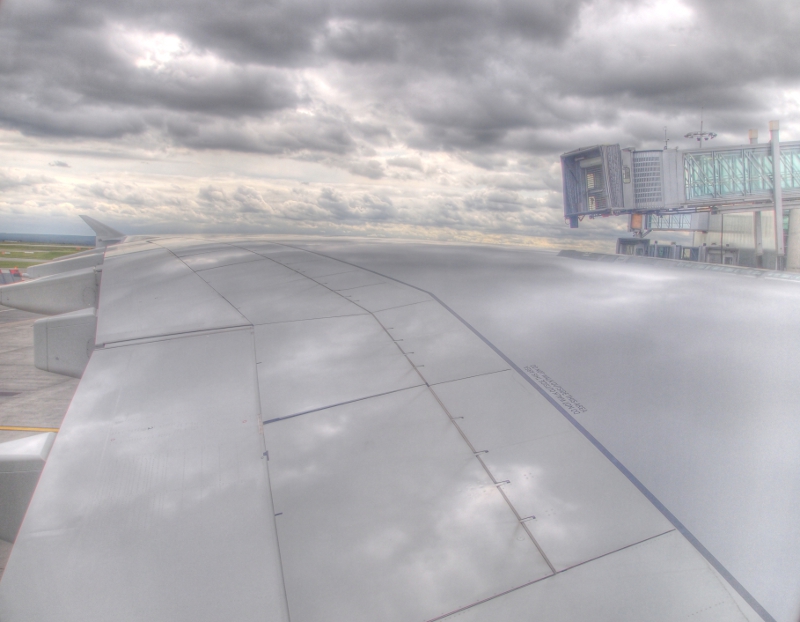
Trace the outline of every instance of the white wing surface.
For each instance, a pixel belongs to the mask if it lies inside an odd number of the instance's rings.
[[[747,593],[739,594],[640,487],[503,356],[428,293],[360,267],[279,241],[156,238],[109,246],[102,269],[95,348],[43,472],[0,585],[0,619],[11,622],[26,620],[289,620],[293,622],[469,620],[756,620],[769,617]]]

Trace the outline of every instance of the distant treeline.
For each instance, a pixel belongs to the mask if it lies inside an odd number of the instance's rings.
[[[32,243],[55,244],[65,244],[79,246],[95,246],[95,236],[66,235],[54,234],[34,234],[12,233],[0,233],[0,242],[19,242]]]

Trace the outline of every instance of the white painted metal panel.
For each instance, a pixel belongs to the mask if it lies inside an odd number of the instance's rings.
[[[376,316],[398,342],[428,382],[434,384],[508,369],[508,365],[438,303],[432,301],[409,305],[376,313]]]
[[[83,622],[90,620],[252,621],[287,620],[259,412],[252,328],[99,350],[94,354],[68,412],[44,470],[0,585],[0,617],[3,621],[44,620]]]
[[[189,256],[228,249],[228,245],[218,240],[201,238],[174,238],[160,239],[155,241],[156,244],[169,250],[179,257]]]
[[[52,432],[48,432],[0,443],[0,538],[8,542],[14,542],[40,475],[56,435]]]
[[[209,243],[191,245],[178,249],[170,249],[178,258],[184,258],[207,253],[222,251],[227,249],[230,245],[223,243],[217,243],[207,242]]]
[[[321,284],[335,291],[341,291],[369,285],[374,285],[386,282],[385,278],[364,270],[357,270],[315,278]]]
[[[754,622],[760,618],[742,603],[737,606],[711,567],[676,531],[659,537],[543,580],[446,618],[463,622],[530,622],[534,620],[591,620],[597,622],[671,622],[682,620],[705,622]]]
[[[435,392],[454,417],[459,417],[458,425],[478,450],[501,447],[548,437],[574,430],[572,424],[535,390],[531,387],[513,370],[508,370],[435,385]]]
[[[243,486],[266,493],[244,460],[251,446],[221,427],[200,431],[189,410],[205,422],[214,403],[228,416],[243,404],[241,393],[258,389],[253,370],[264,352],[269,366],[258,372],[264,410],[290,413],[295,393],[324,406],[328,401],[391,385],[395,373],[401,384],[408,368],[387,363],[390,345],[368,326],[370,315],[304,320],[309,308],[313,318],[336,296],[300,274],[332,263],[303,252],[257,243],[289,267],[268,260],[214,268],[198,273],[250,315],[279,323],[203,336],[224,339],[226,334],[259,334],[258,357],[252,345],[233,354],[213,340],[178,355],[166,346],[156,352],[141,349],[200,338],[172,339],[99,351],[114,375],[98,372],[97,378],[80,386],[92,391],[93,400],[74,429],[76,446],[91,448],[88,457],[63,454],[69,476],[88,482],[65,509],[41,506],[31,524],[38,525],[11,561],[19,569],[8,589],[0,583],[0,618],[20,613],[16,599],[30,600],[34,590],[19,577],[29,578],[50,554],[65,558],[46,570],[49,590],[31,619],[60,618],[65,604],[71,612],[82,595],[112,594],[118,619],[251,619],[237,608],[267,600],[260,619],[282,619],[283,593],[235,595],[239,556],[259,516],[270,528],[273,511],[277,514],[293,620],[429,619],[511,590],[515,591],[459,613],[482,620],[558,619],[735,619],[742,599],[728,598],[721,578],[675,533],[632,544],[666,521],[587,441],[512,372],[502,372],[509,365],[437,303],[423,301],[376,314],[432,386],[471,444],[490,451],[480,456],[519,512],[538,517],[526,523],[558,568],[569,568],[528,587],[520,587],[549,573],[544,562],[468,445],[427,389],[413,388],[268,424],[263,429],[268,440],[278,508],[250,505],[236,494]],[[567,360],[579,346],[568,331],[554,331],[540,325],[549,310],[539,307],[534,319],[530,299],[547,291],[550,305],[568,315],[570,303],[556,296],[568,271],[550,265],[554,258],[516,250],[487,268],[493,249],[472,249],[458,262],[447,259],[432,283],[425,280],[431,272],[417,245],[392,246],[419,283],[491,326],[534,362]],[[524,287],[517,282],[498,310],[483,316],[480,305],[464,304],[463,291],[483,282],[480,292],[465,300],[484,303],[506,280],[529,279]],[[256,590],[280,586],[274,530],[267,568],[257,567],[253,551],[243,564],[263,577]],[[641,290],[617,296],[618,285],[605,283],[599,307],[619,313],[621,304],[641,298]],[[244,515],[241,532],[223,534],[210,552],[189,550]],[[420,293],[406,287],[379,288],[367,308],[393,302],[396,290]],[[185,257],[214,255],[217,242],[193,240]],[[600,387],[619,371],[603,359],[591,371]],[[76,490],[56,474],[46,488],[54,500]],[[181,460],[193,468],[190,480],[164,477]],[[394,268],[399,262],[380,246],[377,263]],[[321,282],[331,278],[367,278],[359,271],[314,278]],[[519,605],[514,596],[550,585]],[[81,601],[88,618],[108,615]],[[679,542],[662,549],[647,548],[672,536]],[[588,327],[606,335],[609,317]],[[116,586],[132,577],[143,602],[134,601],[134,585]],[[110,358],[113,352],[143,352],[127,359]],[[247,375],[246,386],[232,381],[228,374]],[[188,603],[191,588],[200,592],[200,603]],[[546,333],[530,348],[530,334]],[[124,571],[108,555],[125,559]],[[229,571],[219,583],[210,573]],[[249,370],[230,360],[248,359]],[[635,412],[642,425],[657,425]],[[55,577],[74,573],[63,585]],[[628,413],[610,414],[629,423]],[[223,594],[206,594],[206,584]],[[523,259],[516,272],[506,269]]]
[[[569,432],[509,446],[491,448],[483,460],[498,480],[511,482],[502,488],[521,516],[537,516],[527,524],[557,570],[570,567],[669,530],[673,525],[617,469],[613,464],[576,431]]]
[[[105,256],[106,258],[152,250],[157,249],[158,246],[147,240],[139,240],[141,241],[125,242],[105,247]]]
[[[265,258],[258,261],[238,265],[224,266],[201,271],[198,275],[213,288],[228,299],[233,298],[244,300],[261,295],[276,285],[294,280],[307,280],[304,276],[274,261]]]
[[[452,423],[427,389],[415,388],[264,425],[278,532],[290,611],[293,620],[403,621],[429,619],[550,574],[546,564]]]
[[[423,384],[425,383],[397,346],[373,317],[366,315],[352,316],[263,325],[256,327],[256,343],[263,418],[268,420]]]
[[[311,278],[318,279],[325,276],[345,273],[359,271],[359,269],[344,263],[323,258],[318,258],[313,261],[291,264],[286,264],[299,272]]]
[[[96,310],[92,308],[82,310],[34,321],[34,365],[39,369],[69,376],[80,378],[95,347],[95,336],[97,323]]]
[[[794,320],[800,301],[800,288],[795,284],[701,270],[703,264],[663,261],[651,265],[611,264],[558,257],[555,253],[484,245],[427,245],[329,240],[312,245],[315,251],[386,274],[435,293],[521,368],[535,363],[586,409],[574,416],[661,501],[777,621],[790,622],[800,619],[800,478],[800,420],[796,415],[800,394],[794,363],[800,346],[800,323]]]
[[[430,300],[430,296],[415,289],[391,282],[386,282],[378,284],[349,289],[341,294],[345,296],[371,312],[376,312],[384,310]]]
[[[476,449],[488,451],[481,457],[497,481],[508,481],[503,490],[522,517],[535,516],[527,525],[557,570],[562,570],[673,529],[671,523],[630,483],[626,477],[543,398],[529,387],[523,387],[515,372],[504,372],[437,385],[435,391]]]
[[[156,336],[245,325],[248,321],[187,266],[166,249],[106,258],[103,269],[103,280],[101,288],[96,340],[98,344]]]
[[[96,305],[98,275],[97,268],[90,267],[7,285],[0,289],[0,304],[14,308],[40,314],[53,315],[70,312]]]
[[[285,265],[293,267],[300,264],[305,264],[311,262],[319,261],[320,259],[319,255],[296,249],[285,248],[281,253],[270,253],[269,257]]]
[[[145,241],[154,240],[164,236],[144,235],[130,235],[125,237],[125,244],[129,243]]]
[[[360,314],[367,313],[344,298],[289,268],[267,259],[263,261],[203,271],[198,274],[212,286],[254,324],[261,324]]]
[[[230,265],[262,260],[261,256],[246,250],[234,247],[228,246],[221,249],[190,255],[185,255],[181,256],[181,260],[195,271],[200,271]]]
[[[5,473],[34,470],[41,471],[49,453],[56,435],[52,432],[47,432],[0,443],[0,471]]]
[[[319,256],[306,251],[277,245],[256,243],[245,243],[238,245],[242,247],[270,258],[283,264],[288,265],[318,260]]]
[[[288,250],[291,251],[294,249],[289,249],[284,245],[277,241],[268,241],[256,239],[254,240],[245,239],[233,242],[239,247],[264,255],[270,255],[283,252]],[[298,253],[305,252],[301,250],[293,251]]]

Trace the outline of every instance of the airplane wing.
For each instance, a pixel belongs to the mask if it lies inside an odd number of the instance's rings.
[[[1,620],[291,620],[295,622],[383,620],[772,620],[769,613],[630,470],[580,420],[587,408],[547,375],[544,361],[523,368],[434,293],[387,274],[404,268],[391,258],[406,251],[413,261],[420,248],[387,243],[356,252],[345,243],[285,239],[163,237],[127,240],[107,247],[101,264],[47,276],[20,285],[80,283],[82,300],[93,301],[89,273],[97,286],[97,306],[46,319],[43,339],[51,346],[41,364],[61,366],[82,379],[42,472],[0,585]],[[537,328],[535,318],[524,318],[524,332]],[[2,302],[20,303],[12,287]],[[428,247],[446,258],[448,247]]]

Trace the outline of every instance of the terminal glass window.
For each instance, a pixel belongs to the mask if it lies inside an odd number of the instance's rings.
[[[647,214],[646,219],[646,228],[653,230],[691,230],[691,214],[657,214]]]
[[[688,152],[684,154],[684,173],[685,191],[687,200],[745,197],[749,195],[772,194],[774,175],[771,150],[767,145],[752,148]],[[800,191],[800,144],[781,145],[781,180],[783,189],[789,191]]]

